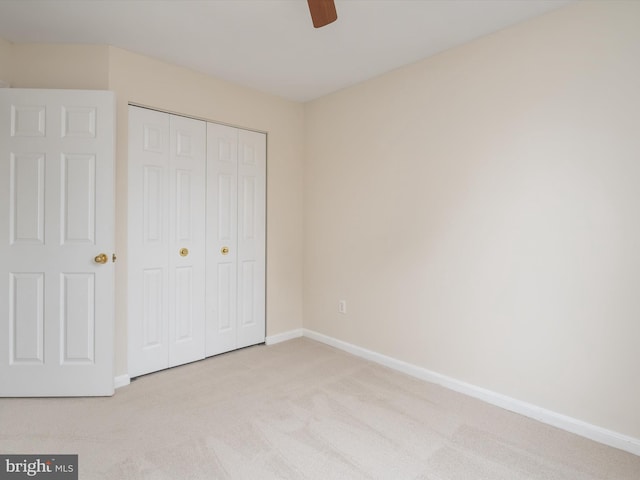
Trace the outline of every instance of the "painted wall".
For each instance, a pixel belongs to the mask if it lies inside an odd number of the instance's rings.
[[[13,71],[12,86],[23,88],[56,88],[79,89],[108,89],[108,46],[74,45],[15,44],[13,44]]]
[[[146,57],[108,46],[48,45],[19,44],[13,46],[14,69],[12,83],[16,87],[98,89],[108,89],[115,92],[117,101],[116,218],[116,249],[119,261],[116,265],[116,375],[127,374],[127,254],[126,250],[127,226],[127,103],[131,102],[177,113],[268,132],[267,169],[267,336],[302,327],[302,197],[303,109],[302,105],[231,84]]]
[[[9,42],[1,38],[0,39],[0,82],[10,83],[12,75],[12,49],[13,45]]]
[[[307,104],[305,108],[306,138],[305,196],[304,327],[421,367],[615,431],[640,439],[640,347],[640,61],[640,2],[581,2]],[[338,314],[338,299],[347,300],[347,315]]]

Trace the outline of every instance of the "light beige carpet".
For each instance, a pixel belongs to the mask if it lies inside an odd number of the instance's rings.
[[[428,383],[404,375],[304,338],[269,347],[257,346],[144,377],[123,388],[110,398],[0,399],[0,453],[78,453],[81,480],[165,479],[170,480],[203,479],[432,479],[548,480],[593,479],[638,480],[640,476],[640,457],[610,448]]]

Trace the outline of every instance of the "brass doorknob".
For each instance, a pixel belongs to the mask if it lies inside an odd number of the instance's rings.
[[[186,248],[181,248],[179,252],[180,256],[185,257],[189,254],[189,250]]]
[[[227,255],[229,252],[229,247],[225,246],[221,248],[221,251],[222,255]]]
[[[93,258],[95,262],[95,263],[102,264],[106,264],[108,260],[108,258],[106,254],[102,253]]]

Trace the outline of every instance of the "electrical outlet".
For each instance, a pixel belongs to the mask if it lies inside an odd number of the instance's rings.
[[[339,300],[338,305],[338,312],[342,314],[346,314],[347,312],[346,300]]]

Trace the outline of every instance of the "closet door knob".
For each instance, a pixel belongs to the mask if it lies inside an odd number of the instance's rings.
[[[221,248],[221,251],[222,255],[227,255],[229,252],[229,247],[225,246]]]
[[[189,250],[186,248],[181,248],[179,252],[180,256],[185,257],[189,254]]]
[[[94,262],[100,264],[106,264],[108,260],[108,258],[106,254],[102,253],[94,257]]]

